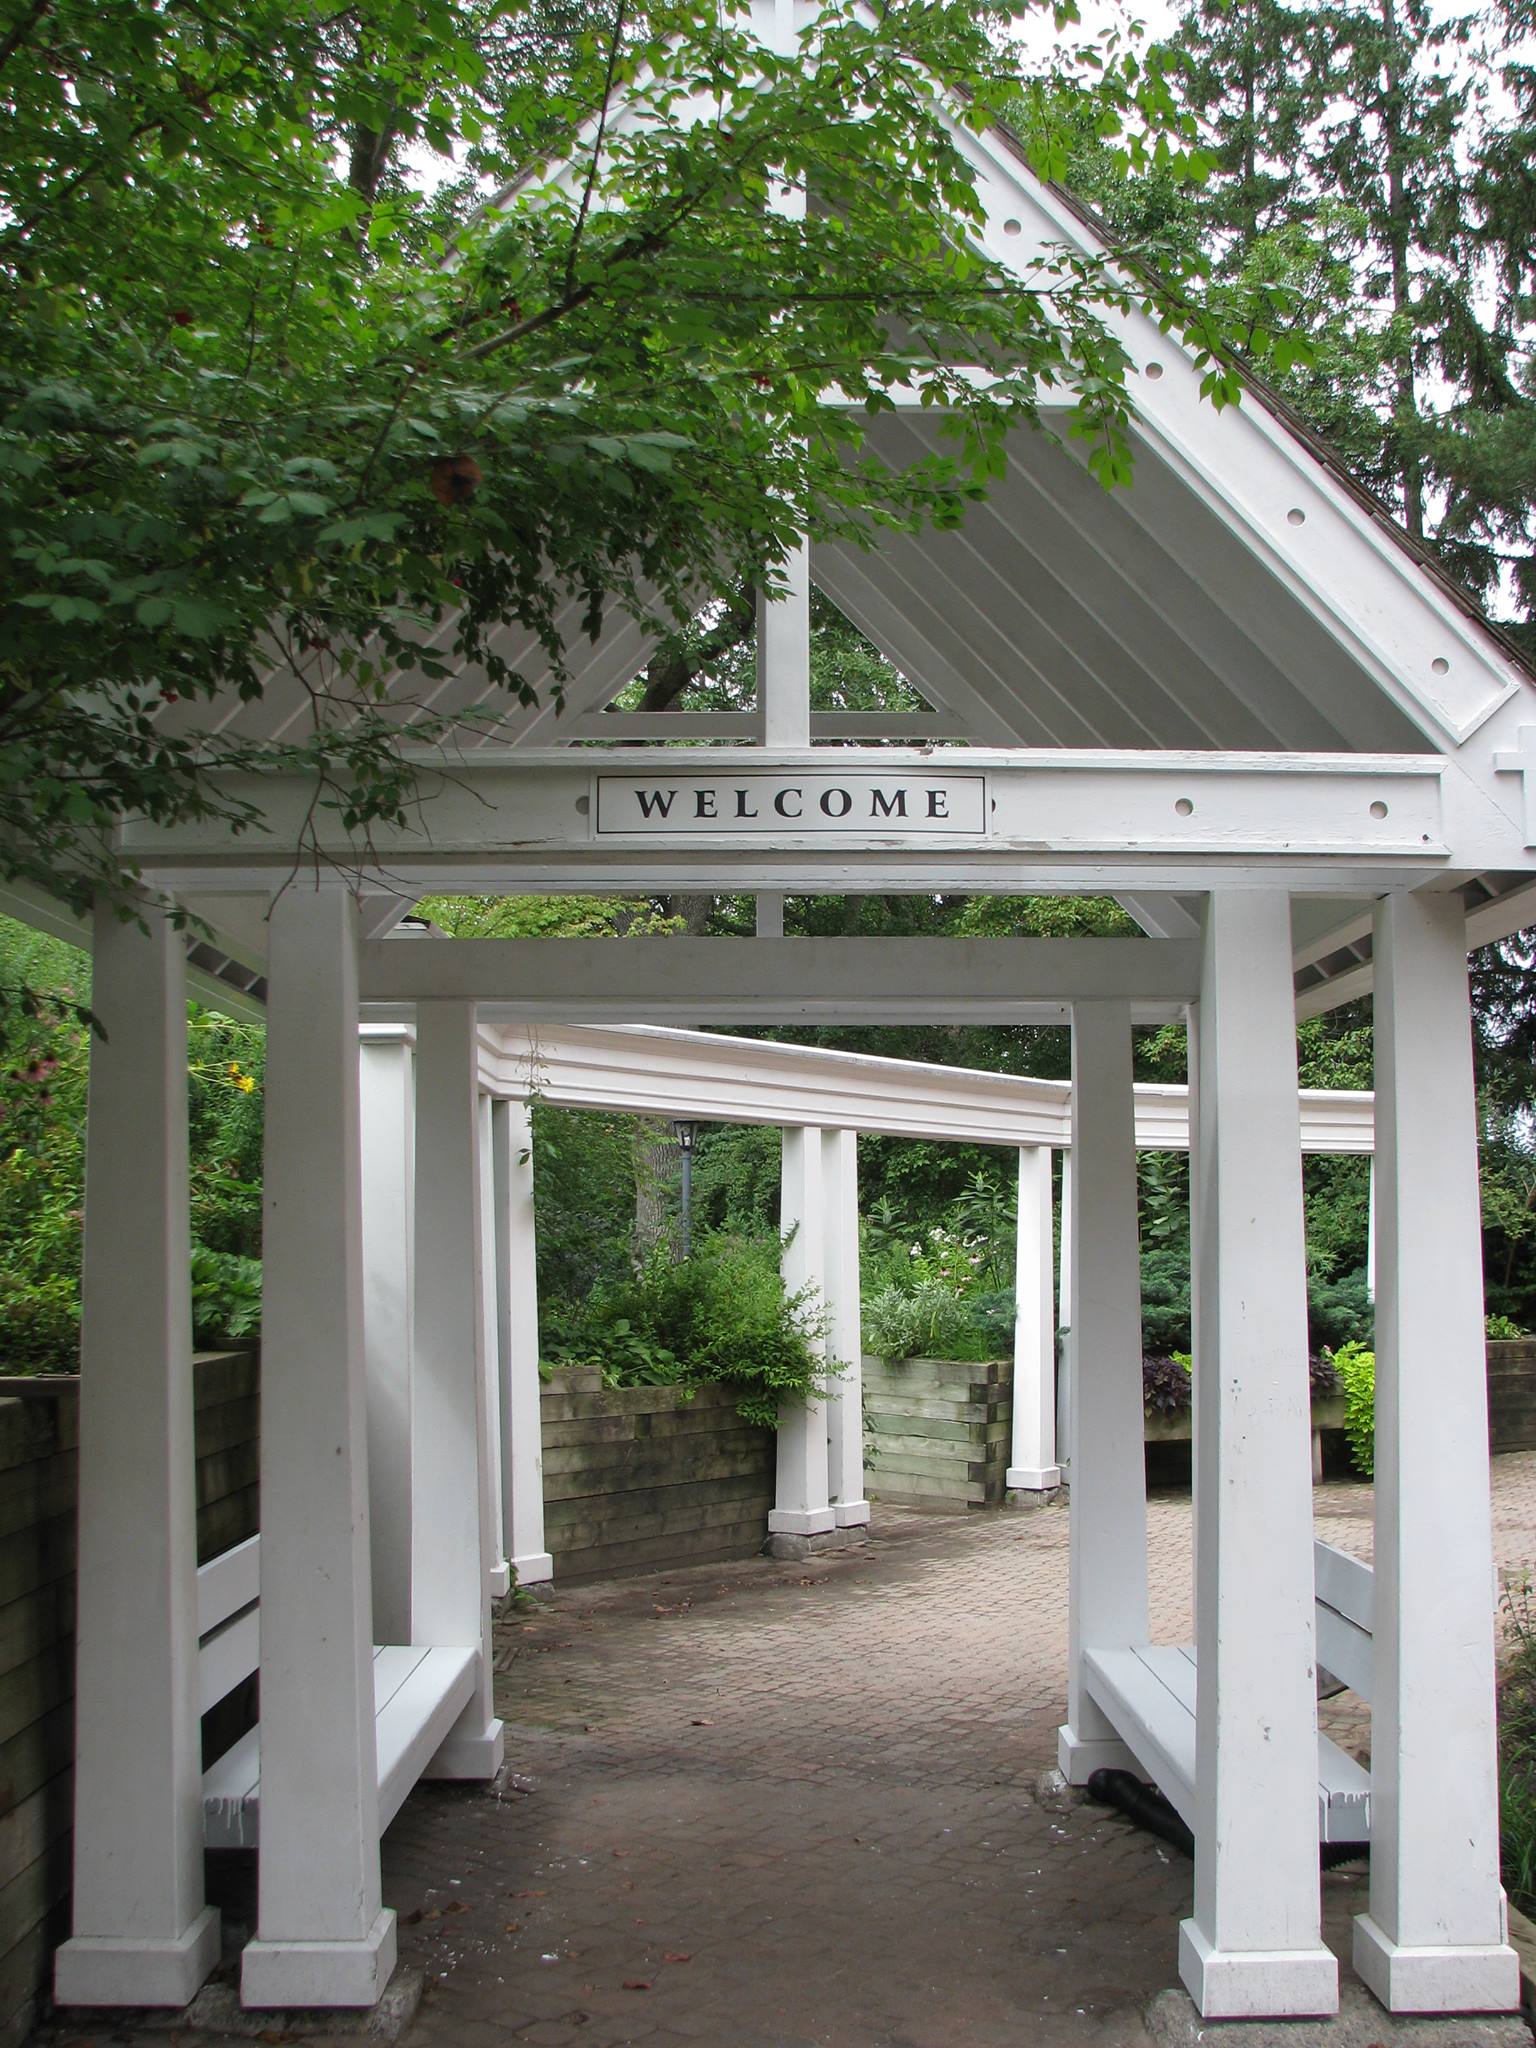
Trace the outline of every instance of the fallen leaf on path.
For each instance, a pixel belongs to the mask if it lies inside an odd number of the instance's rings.
[[[708,1727],[714,1725],[712,1718],[706,1717],[697,1717],[692,1720],[691,1725],[698,1727]]]
[[[623,1988],[630,1991],[648,1991],[653,1987],[650,1980],[631,1979],[623,1981]]]
[[[665,1954],[663,1959],[666,1964],[685,1964],[691,1961],[691,1953],[679,1952],[670,1952]]]

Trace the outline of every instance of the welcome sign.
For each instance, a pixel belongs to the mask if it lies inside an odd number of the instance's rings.
[[[980,773],[844,771],[828,770],[776,772],[755,770],[656,775],[600,773],[594,777],[593,830],[597,836],[751,835],[940,836],[986,836],[989,814],[985,776]]]

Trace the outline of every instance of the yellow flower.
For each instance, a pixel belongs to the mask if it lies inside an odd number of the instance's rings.
[[[241,1091],[248,1094],[254,1092],[256,1085],[255,1077],[248,1075],[243,1075],[239,1078],[238,1085]]]
[[[240,1066],[238,1060],[231,1060],[228,1064],[228,1071],[231,1076],[238,1078],[240,1075]]]

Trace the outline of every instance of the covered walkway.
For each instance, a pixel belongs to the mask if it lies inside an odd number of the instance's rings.
[[[788,1565],[753,1561],[566,1589],[497,1628],[496,1704],[507,1728],[508,1768],[495,1788],[420,1786],[384,1840],[385,1899],[399,1911],[401,1961],[426,1971],[429,1990],[401,2048],[608,2048],[713,2043],[749,2048],[1046,2048],[1072,2043],[1141,2048],[1143,2002],[1174,1979],[1172,1930],[1190,1908],[1191,1865],[1092,1805],[1056,1810],[1037,1799],[1037,1778],[1054,1763],[1066,1682],[1068,1518],[1064,1507],[944,1518],[879,1512],[868,1547]],[[1184,1640],[1191,1624],[1189,1496],[1162,1493],[1149,1502],[1153,1636]],[[1536,1452],[1493,1461],[1494,1554],[1508,1571],[1536,1555]],[[1318,1534],[1365,1556],[1371,1547],[1370,1488],[1330,1482],[1316,1492]],[[1343,1873],[1324,1880],[1324,1934],[1347,1956],[1349,1919],[1365,1907],[1365,1877]],[[1323,1726],[1352,1748],[1365,1724],[1345,1702],[1323,1708]]]

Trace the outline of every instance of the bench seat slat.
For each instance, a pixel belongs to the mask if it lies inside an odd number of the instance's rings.
[[[257,1534],[204,1563],[197,1571],[198,1623],[200,1637],[207,1637],[231,1617],[259,1600],[260,1538]]]
[[[478,1652],[470,1647],[377,1646],[374,1653],[375,1723],[381,1829],[388,1825],[473,1694]],[[259,1841],[260,1756],[258,1723],[203,1775],[204,1841],[209,1848],[250,1848]]]
[[[1194,1824],[1196,1664],[1192,1648],[1150,1645],[1118,1650],[1088,1650],[1084,1660],[1089,1692],[1146,1773],[1156,1783],[1191,1829]],[[1323,1841],[1369,1841],[1369,1774],[1326,1735],[1318,1733],[1318,1838]]]

